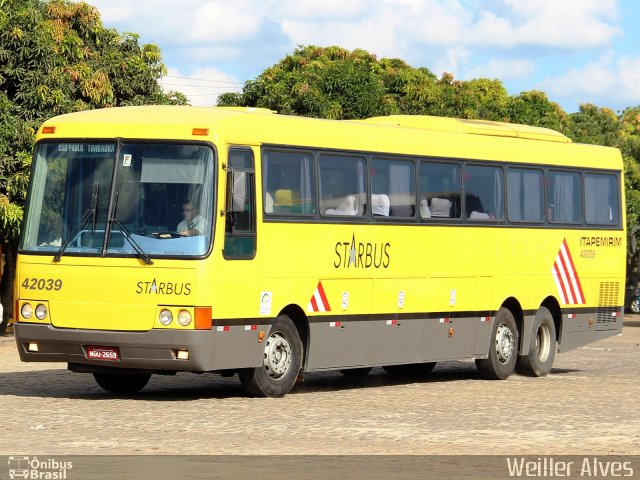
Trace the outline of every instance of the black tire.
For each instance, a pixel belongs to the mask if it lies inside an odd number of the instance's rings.
[[[137,393],[145,387],[151,376],[150,374],[115,374],[93,373],[94,378],[98,385],[105,390],[111,393],[120,394],[130,394]]]
[[[427,374],[431,372],[436,366],[436,362],[429,362],[425,363],[419,363],[396,365],[383,366],[383,368],[387,373],[397,375],[418,375]]]
[[[633,296],[630,301],[629,304],[629,309],[632,313],[636,314],[640,313],[640,298],[637,296]]]
[[[241,369],[238,373],[244,389],[250,395],[264,397],[282,397],[291,390],[296,382],[299,373],[302,366],[303,348],[298,332],[293,322],[288,316],[283,315],[276,318],[273,322],[269,336],[265,341],[265,347],[262,366],[254,368]]]
[[[512,313],[507,309],[503,307],[498,310],[495,318],[492,330],[489,347],[488,358],[476,360],[476,365],[481,377],[487,379],[503,380],[509,377],[514,371],[517,359],[518,341],[518,332],[515,320]]]
[[[517,363],[518,372],[524,375],[538,377],[546,376],[551,370],[554,361],[556,349],[556,330],[554,321],[550,311],[545,307],[540,307],[536,313],[532,327],[530,342],[527,355],[519,356]],[[528,346],[523,346],[525,350]]]
[[[362,377],[367,375],[371,372],[372,368],[373,367],[359,367],[361,368],[344,369],[340,370],[341,373],[346,376],[351,377]]]

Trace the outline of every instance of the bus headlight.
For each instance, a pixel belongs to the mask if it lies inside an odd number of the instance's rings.
[[[164,309],[160,312],[159,316],[159,320],[162,325],[167,326],[172,323],[173,317],[172,312],[166,309]]]
[[[47,307],[43,304],[38,304],[35,310],[35,316],[40,320],[44,320],[46,317],[48,312],[47,311]]]
[[[21,308],[20,312],[22,317],[27,320],[31,318],[33,314],[33,308],[31,304],[29,303],[24,303]]]
[[[192,319],[192,317],[190,313],[186,310],[181,310],[178,315],[178,320],[179,324],[183,326],[187,326],[191,323]]]

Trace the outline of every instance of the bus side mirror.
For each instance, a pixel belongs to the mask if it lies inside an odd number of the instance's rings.
[[[227,212],[244,212],[246,196],[246,173],[243,171],[233,170],[229,169],[227,176]]]

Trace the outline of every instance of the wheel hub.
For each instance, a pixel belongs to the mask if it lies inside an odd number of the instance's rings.
[[[280,332],[276,332],[270,335],[266,343],[263,364],[269,376],[275,379],[279,378],[286,374],[291,364],[292,353],[290,344],[287,338]]]
[[[550,331],[548,326],[544,324],[541,324],[537,332],[536,339],[536,343],[538,358],[541,362],[545,362],[548,357],[550,352],[551,336]]]
[[[513,353],[514,347],[514,341],[513,332],[509,329],[507,325],[501,324],[498,328],[496,334],[496,351],[498,359],[503,364],[508,362],[511,357]]]

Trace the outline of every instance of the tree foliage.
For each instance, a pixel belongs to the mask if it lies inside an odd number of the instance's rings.
[[[5,311],[5,321],[11,309],[10,291],[13,278],[13,260],[17,245],[35,132],[44,119],[59,114],[88,109],[124,105],[186,103],[186,97],[181,94],[164,94],[158,82],[165,71],[159,48],[154,45],[140,45],[136,35],[105,28],[102,24],[97,9],[85,3],[76,3],[66,0],[0,0],[0,240],[5,250],[7,263],[0,290]]]

